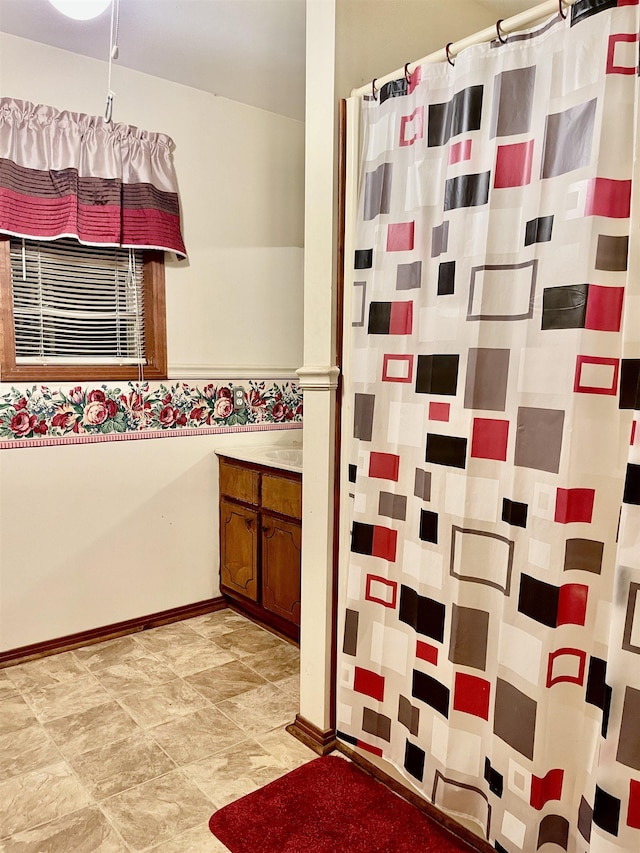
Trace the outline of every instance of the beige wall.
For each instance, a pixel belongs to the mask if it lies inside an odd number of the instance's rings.
[[[496,16],[496,10],[473,0],[336,0],[337,39],[336,46],[336,93],[339,98],[348,97],[351,90],[403,67],[440,49],[450,42],[454,42],[492,25],[499,16],[507,17],[514,12],[508,2],[496,7],[502,12]],[[531,0],[530,5],[535,5],[536,0]]]
[[[0,651],[211,598],[218,594],[218,543],[216,446],[271,441],[269,434],[253,433],[0,450]],[[303,193],[304,124],[296,121],[117,66],[113,72],[114,119],[173,137],[188,261],[167,264],[167,321],[170,376],[198,383],[290,374],[302,363]],[[105,63],[0,33],[0,95],[100,115],[105,107],[107,72]],[[286,441],[291,432],[272,433],[276,441]],[[0,396],[10,388],[0,383]]]

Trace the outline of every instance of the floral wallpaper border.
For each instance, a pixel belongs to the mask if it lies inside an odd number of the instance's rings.
[[[297,428],[302,427],[302,393],[295,382],[248,381],[242,383],[245,390],[242,408],[234,409],[233,393],[234,383],[197,385],[181,382],[172,385],[128,382],[126,387],[102,385],[95,387],[74,386],[68,390],[55,389],[42,385],[19,389],[12,386],[8,393],[0,394],[0,449],[44,445],[85,442],[276,429]]]

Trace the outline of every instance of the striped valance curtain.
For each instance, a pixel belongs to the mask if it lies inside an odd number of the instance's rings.
[[[177,182],[171,157],[172,141],[166,134],[148,132],[120,123],[108,123],[101,117],[66,111],[9,98],[0,98],[0,233],[37,239],[77,238],[83,244],[159,249],[186,256],[181,234]]]

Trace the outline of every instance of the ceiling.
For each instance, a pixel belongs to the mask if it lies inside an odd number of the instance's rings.
[[[305,0],[120,0],[119,65],[177,82],[297,119],[304,120],[305,40]],[[108,57],[111,15],[109,9],[93,21],[74,21],[62,15],[46,0],[0,0],[0,31],[103,60]],[[536,4],[536,0],[464,0],[487,10],[489,21],[509,17]],[[422,0],[427,4],[453,11],[458,0]]]

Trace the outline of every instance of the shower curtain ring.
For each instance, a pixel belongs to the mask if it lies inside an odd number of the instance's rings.
[[[447,44],[445,48],[447,60],[450,65],[453,66],[455,65],[455,61],[451,58],[450,48],[453,43],[451,42]]]
[[[373,78],[372,83],[372,96],[374,100],[378,100],[377,93],[380,90],[376,90],[375,85],[377,78]]]
[[[496,30],[498,39],[502,44],[506,44],[507,42],[507,38],[503,38],[501,31],[500,26],[504,19],[499,19],[496,23]]]
[[[559,0],[559,12],[560,16],[564,19],[566,19],[567,15],[567,13],[564,9],[564,4],[563,0]]]
[[[408,69],[408,65],[411,63],[407,62],[404,67],[404,74],[406,82],[410,85],[411,83],[411,74]]]

